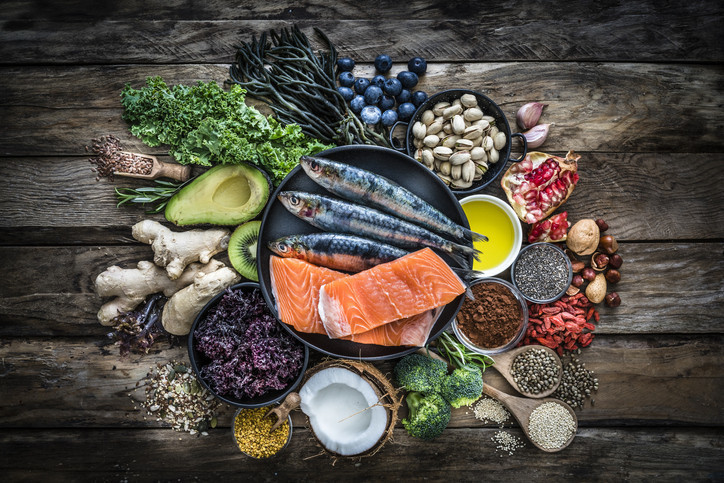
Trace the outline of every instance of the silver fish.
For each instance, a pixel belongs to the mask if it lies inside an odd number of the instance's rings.
[[[469,267],[466,257],[472,256],[477,260],[479,252],[474,248],[452,242],[426,229],[371,208],[316,194],[297,191],[286,191],[279,194],[278,198],[285,208],[293,214],[320,229],[328,232],[345,233],[371,238],[403,248],[417,249],[424,247],[436,248],[446,252],[465,268]]]
[[[357,272],[397,259],[409,253],[399,248],[358,236],[335,233],[313,233],[302,235],[289,235],[268,243],[269,249],[281,257],[302,259],[311,263],[333,269],[351,272]]]
[[[451,219],[415,194],[389,179],[366,170],[324,158],[309,156],[302,156],[299,161],[303,169],[312,180],[332,193],[351,201],[373,207],[425,227],[438,233],[451,236],[461,243],[469,243],[468,240],[476,241],[483,240],[488,241],[486,237],[457,224]]]

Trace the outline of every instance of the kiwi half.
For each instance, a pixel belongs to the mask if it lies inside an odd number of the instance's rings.
[[[229,241],[228,252],[229,260],[236,271],[245,278],[254,281],[259,282],[256,261],[257,245],[261,225],[261,221],[250,221],[237,227],[231,236]]]

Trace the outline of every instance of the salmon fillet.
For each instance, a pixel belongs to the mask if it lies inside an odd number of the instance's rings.
[[[442,259],[429,248],[425,248],[390,262],[382,264],[350,276],[332,281],[324,285],[319,292],[319,302],[318,311],[327,334],[332,338],[338,338],[369,331],[383,325],[399,319],[410,317],[449,303],[467,289],[459,278]]]
[[[442,309],[429,310],[417,315],[408,318],[397,320],[360,334],[354,334],[344,337],[345,340],[349,340],[357,343],[387,346],[412,346],[419,347],[424,346],[428,338],[432,328],[441,310]]]
[[[280,320],[293,327],[299,332],[327,334],[318,313],[319,290],[326,283],[349,276],[343,273],[315,265],[299,259],[271,256],[270,261],[270,273],[272,292],[275,299]]]

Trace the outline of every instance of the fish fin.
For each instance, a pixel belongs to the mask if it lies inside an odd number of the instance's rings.
[[[470,266],[466,258],[466,257],[463,256],[457,253],[451,251],[446,253],[455,260],[463,269],[467,270]]]
[[[452,243],[452,250],[461,253],[466,257],[471,256],[477,261],[481,261],[480,256],[481,252],[476,248],[463,245],[462,244]],[[467,268],[468,264],[463,265]]]
[[[480,241],[488,241],[488,237],[484,235],[477,233],[465,228],[463,228],[464,232],[467,237],[471,238],[473,242]]]

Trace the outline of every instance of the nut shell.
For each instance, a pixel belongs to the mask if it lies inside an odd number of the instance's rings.
[[[594,220],[590,219],[583,219],[574,224],[569,230],[566,242],[567,247],[575,253],[579,255],[589,255],[594,253],[598,247],[600,236],[600,231],[598,226]]]
[[[598,273],[594,279],[594,280],[590,282],[586,288],[585,293],[586,296],[592,303],[597,304],[603,301],[605,296],[606,296],[607,284],[605,277],[603,273]]]

